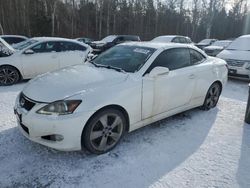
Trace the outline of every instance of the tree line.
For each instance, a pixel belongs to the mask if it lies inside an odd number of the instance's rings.
[[[244,34],[250,33],[250,13],[248,0],[233,0],[229,6],[226,0],[130,0],[0,0],[0,34],[19,34],[29,36],[56,36],[72,38],[81,37],[88,37],[98,39],[111,34],[133,34],[138,35],[144,40],[148,40],[160,35],[173,34],[183,35],[191,37],[194,41],[198,41],[204,38],[214,38],[223,39],[234,38]]]

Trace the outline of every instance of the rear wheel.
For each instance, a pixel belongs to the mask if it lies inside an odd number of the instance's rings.
[[[85,147],[88,150],[93,153],[98,154],[102,154],[107,152],[114,148],[117,145],[121,138],[124,132],[126,124],[126,120],[123,114],[119,110],[113,109],[107,109],[97,113],[87,124],[84,130],[82,137],[82,143]]]
[[[11,66],[1,66],[0,69],[0,85],[3,86],[7,86],[12,85],[18,82],[20,78],[20,77],[19,73],[17,69]]]
[[[217,104],[220,96],[221,92],[222,89],[220,84],[216,82],[217,83],[212,84],[209,89],[206,96],[203,106],[200,108],[203,110],[210,110],[212,108],[216,107]]]

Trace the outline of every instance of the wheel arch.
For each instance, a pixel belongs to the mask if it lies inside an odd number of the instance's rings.
[[[116,104],[111,104],[113,105],[108,105],[103,107],[98,110],[93,114],[90,117],[87,121],[82,131],[81,138],[82,139],[86,126],[92,119],[96,114],[101,112],[102,111],[109,109],[115,109],[121,111],[124,116],[126,120],[126,124],[125,131],[128,132],[130,128],[130,122],[129,115],[127,111],[124,107],[121,106]]]

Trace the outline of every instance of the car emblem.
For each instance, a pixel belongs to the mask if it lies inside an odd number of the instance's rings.
[[[20,106],[24,106],[25,102],[25,99],[23,98],[21,98],[20,102]]]

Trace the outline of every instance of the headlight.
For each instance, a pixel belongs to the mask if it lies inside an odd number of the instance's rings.
[[[47,105],[37,111],[38,114],[51,115],[63,115],[72,114],[75,110],[80,104],[83,101],[79,100],[67,100],[63,101],[57,101]]]
[[[246,65],[246,69],[250,70],[250,61],[245,61]]]

